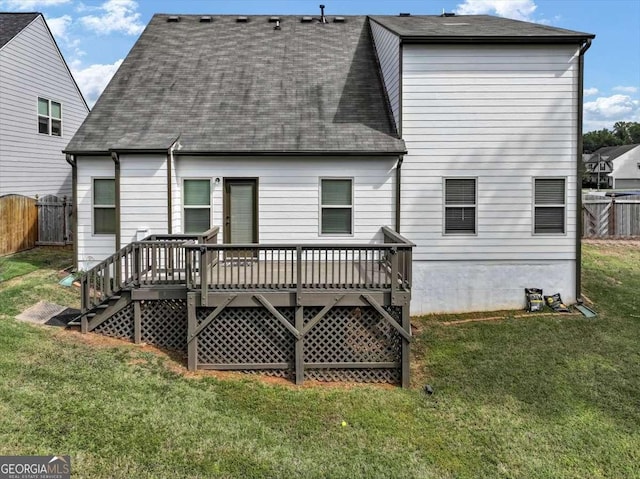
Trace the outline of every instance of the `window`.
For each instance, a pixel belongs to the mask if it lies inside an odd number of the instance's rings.
[[[600,171],[606,171],[607,167],[606,163],[604,162],[603,161],[600,165]]]
[[[321,234],[328,235],[351,235],[353,231],[353,196],[352,179],[321,179]]]
[[[38,132],[44,134],[55,136],[62,136],[62,122],[61,105],[60,103],[42,98],[38,98]]]
[[[211,184],[210,179],[185,179],[183,183],[184,225],[183,232],[189,234],[196,233],[202,233],[210,229],[211,205]]]
[[[116,229],[115,189],[115,179],[93,179],[93,204],[94,234],[116,234]]]
[[[450,178],[445,179],[444,225],[444,234],[476,234],[476,184],[477,180],[474,178]]]
[[[544,179],[536,178],[534,181],[534,234],[561,234],[565,233],[565,179]]]

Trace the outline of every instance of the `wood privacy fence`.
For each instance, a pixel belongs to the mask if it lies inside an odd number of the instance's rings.
[[[47,195],[38,199],[37,203],[38,213],[38,245],[57,245],[61,246],[73,243],[72,224],[73,226],[72,211],[72,203],[68,200],[66,196],[62,198],[52,195]]]
[[[586,238],[640,236],[640,197],[603,197],[588,195],[583,200],[583,229],[582,236]]]
[[[38,237],[38,215],[35,199],[19,195],[6,195],[0,197],[0,256],[6,255],[35,247]]]
[[[32,248],[38,245],[66,245],[73,243],[72,228],[72,203],[65,197],[61,198],[51,195],[36,199],[19,195],[12,194],[0,197],[0,256],[11,254]]]

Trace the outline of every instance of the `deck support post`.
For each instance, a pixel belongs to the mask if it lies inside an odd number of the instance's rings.
[[[193,371],[197,370],[197,362],[198,340],[197,336],[195,333],[197,328],[196,307],[196,293],[187,293],[187,308],[188,332],[187,336],[194,338],[187,344],[188,350],[188,370]]]
[[[304,381],[304,336],[296,338],[295,347],[295,381],[297,385],[302,385]],[[302,331],[304,324],[304,308],[301,306],[297,306],[295,310],[295,327],[298,331]]]
[[[134,317],[134,342],[137,344],[141,343],[141,302],[138,300],[133,301]]]
[[[401,386],[407,389],[410,385],[410,343],[406,338],[402,338],[401,363]],[[408,304],[401,307],[402,313],[402,326],[404,330],[410,333],[411,332],[410,313]]]

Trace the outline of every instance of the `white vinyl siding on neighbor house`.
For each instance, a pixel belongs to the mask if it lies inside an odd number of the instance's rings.
[[[388,96],[389,101],[396,125],[399,129],[400,123],[400,38],[373,20],[370,24],[377,55],[382,73],[383,80]]]
[[[576,148],[578,59],[576,46],[487,45],[483,46],[403,45],[403,134],[408,150],[402,168],[402,234],[415,242],[414,259],[418,261],[531,260],[576,260]],[[478,178],[477,209],[477,235],[442,236],[443,212],[443,177],[470,176]],[[567,178],[566,235],[545,237],[532,234],[533,216],[532,209],[533,187],[532,178],[550,176]]]
[[[51,194],[71,196],[71,168],[66,162],[63,150],[87,115],[88,110],[64,63],[42,18],[38,17],[0,49],[0,139],[0,195],[12,193],[30,196]],[[61,136],[39,133],[38,120],[38,97],[61,105],[62,127]],[[52,124],[50,106],[47,123],[50,132]]]
[[[640,188],[640,146],[636,146],[636,147],[619,156],[613,160],[613,171],[609,176],[613,178],[613,188],[620,189],[635,189]]]

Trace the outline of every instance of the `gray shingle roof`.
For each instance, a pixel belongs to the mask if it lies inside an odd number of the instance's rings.
[[[11,40],[35,19],[41,13],[10,13],[0,12],[0,49]]]
[[[533,23],[485,15],[456,15],[451,17],[445,16],[372,16],[371,18],[407,40],[432,40],[436,41],[453,40],[492,40],[529,41],[535,40],[560,42],[567,41],[574,41],[578,42],[590,38],[595,38],[593,34],[579,32]]]
[[[631,144],[629,145],[623,145],[615,146],[603,147],[591,154],[592,161],[596,160],[600,157],[606,157],[607,160],[610,161],[620,156],[637,147],[640,147],[640,144]]]
[[[394,154],[406,151],[404,142],[397,138],[380,80],[366,16],[347,17],[344,23],[301,23],[299,16],[281,16],[281,30],[275,30],[268,16],[249,16],[248,23],[238,23],[235,16],[211,16],[211,23],[200,22],[200,15],[182,15],[179,22],[167,22],[168,15],[155,15],[133,48],[85,121],[67,147],[69,152],[167,148],[179,136],[183,152],[258,152],[273,153],[372,152]]]

